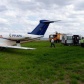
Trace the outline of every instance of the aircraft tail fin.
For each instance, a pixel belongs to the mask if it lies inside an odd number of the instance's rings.
[[[53,23],[55,21],[44,20],[40,20],[40,22],[36,28],[30,33],[28,34],[40,35],[44,35],[50,23]]]

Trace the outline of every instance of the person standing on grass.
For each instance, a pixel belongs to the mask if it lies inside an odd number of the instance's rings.
[[[52,37],[51,42],[51,47],[55,47],[54,40]]]

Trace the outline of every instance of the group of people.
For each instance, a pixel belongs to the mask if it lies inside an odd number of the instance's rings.
[[[55,47],[54,41],[53,37],[50,41],[51,42],[51,46],[49,47]]]

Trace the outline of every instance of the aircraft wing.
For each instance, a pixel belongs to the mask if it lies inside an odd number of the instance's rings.
[[[0,47],[8,48],[12,48],[21,49],[32,50],[37,49],[35,48],[25,47],[13,46],[1,46],[0,44]]]
[[[20,45],[14,46],[13,45],[17,43],[14,41],[9,40],[5,39],[0,39],[0,47],[5,48],[13,48],[20,49],[24,49],[29,50],[27,49],[32,50],[36,49],[35,48],[25,47],[21,47]]]

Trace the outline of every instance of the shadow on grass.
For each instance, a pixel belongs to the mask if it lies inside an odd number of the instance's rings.
[[[6,54],[10,54],[12,57],[12,55],[16,55],[19,56],[17,55],[26,56],[31,56],[35,55],[31,52],[35,50],[24,50],[14,49],[10,49],[6,48],[6,49],[0,51],[1,52]]]

